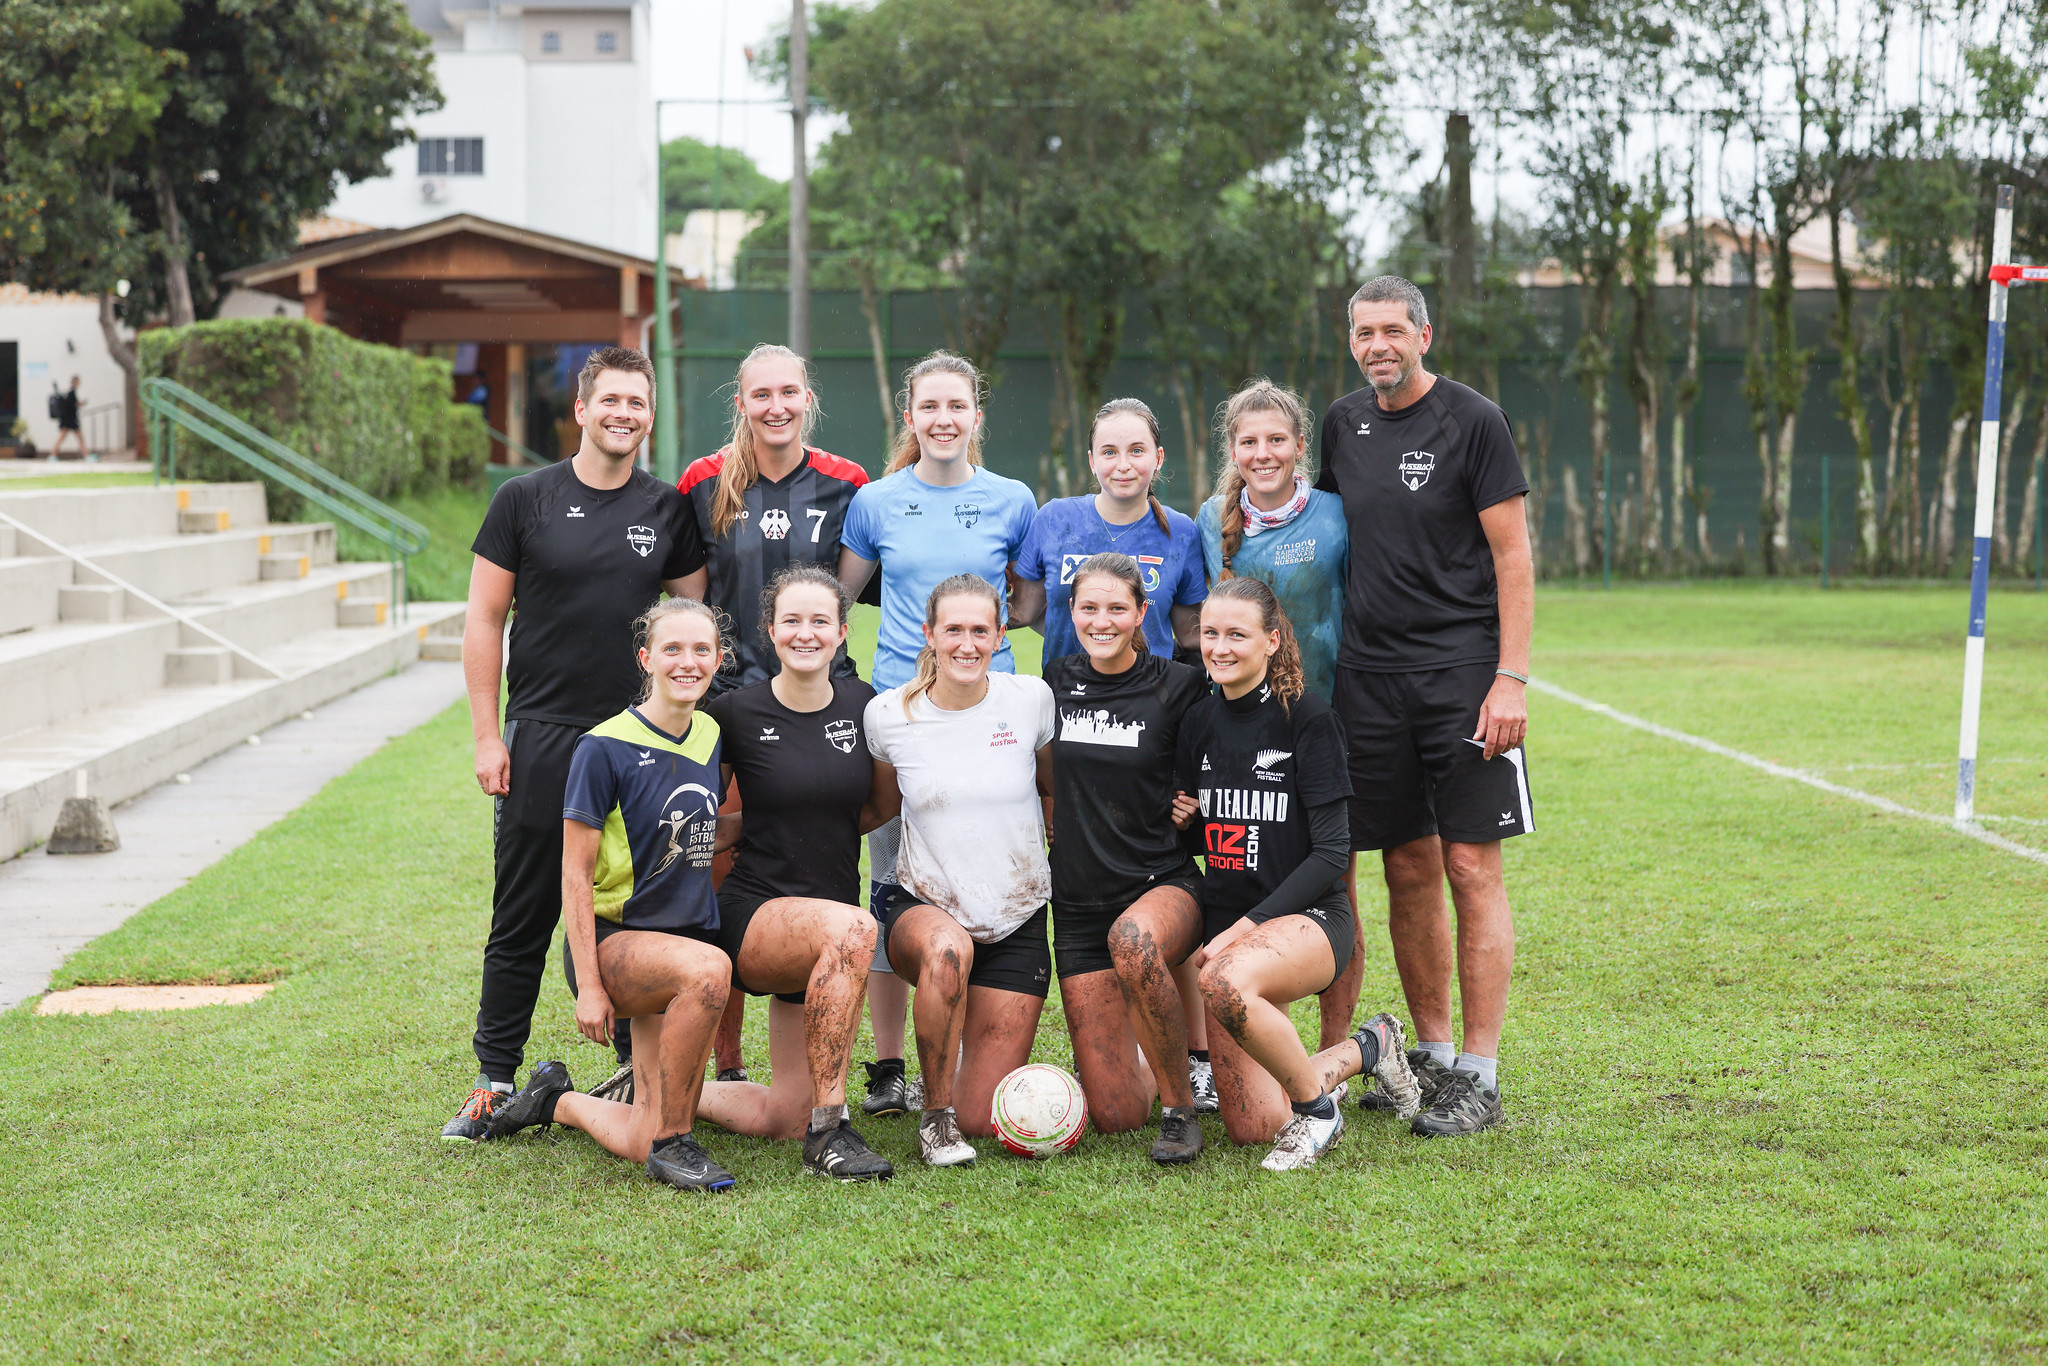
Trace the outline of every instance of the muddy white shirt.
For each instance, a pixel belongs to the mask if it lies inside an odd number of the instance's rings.
[[[949,912],[978,943],[1002,941],[1049,899],[1051,886],[1036,779],[1036,755],[1054,736],[1055,712],[1052,690],[1039,678],[991,672],[987,694],[977,706],[960,711],[943,710],[922,694],[906,718],[901,687],[879,694],[866,707],[864,727],[871,755],[895,768],[902,799],[902,838],[896,866],[898,882],[929,904]]]

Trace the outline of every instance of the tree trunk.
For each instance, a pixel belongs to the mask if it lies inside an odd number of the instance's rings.
[[[1447,182],[1444,206],[1443,244],[1446,254],[1441,283],[1438,334],[1443,350],[1444,372],[1466,381],[1471,380],[1472,359],[1465,348],[1462,323],[1469,310],[1475,258],[1471,179],[1471,122],[1465,113],[1448,114],[1445,125]]]
[[[2017,434],[2025,415],[2029,386],[2023,382],[2015,388],[2011,405],[2012,421],[2002,424],[1994,509],[1993,565],[1998,568],[2010,568],[2012,563],[2012,545],[2008,509],[2008,492],[2011,483],[2012,455]]]
[[[1790,500],[1792,484],[1793,451],[1798,412],[1794,408],[1781,414],[1779,420],[1775,472],[1772,558],[1776,561],[1776,573],[1788,573],[1791,566],[1790,531]]]
[[[164,237],[163,248],[170,326],[189,325],[196,320],[182,228],[182,219],[168,174],[159,166],[152,166],[153,187]]]
[[[1575,575],[1582,578],[1589,574],[1593,556],[1588,529],[1587,511],[1580,497],[1575,468],[1567,463],[1562,471],[1562,482],[1565,507],[1565,531]]]
[[[143,429],[140,412],[138,359],[135,345],[122,337],[114,309],[114,296],[102,291],[98,296],[98,321],[108,353],[123,372],[125,414],[129,428],[126,444],[140,456],[145,448],[139,434]]]
[[[1516,441],[1528,459],[1527,469],[1531,490],[1525,500],[1525,519],[1533,563],[1540,574],[1543,563],[1543,537],[1546,507],[1551,485],[1549,464],[1551,425],[1547,416],[1539,421],[1519,423],[1516,427]]]
[[[2037,521],[2044,457],[2048,457],[2048,395],[2044,395],[2040,417],[2037,424],[2020,515],[2020,530],[2015,549],[2017,568],[2024,573],[2029,559],[2035,552],[2035,537],[2044,533]],[[2021,415],[2016,410],[2016,420]]]
[[[1206,443],[1194,415],[1197,405],[1190,393],[1191,386],[1183,372],[1183,364],[1176,359],[1169,348],[1167,357],[1169,376],[1179,415],[1189,471],[1192,506],[1196,513],[1209,497]],[[1199,387],[1199,374],[1194,378]]]
[[[1700,392],[1701,344],[1704,279],[1702,243],[1689,178],[1687,197],[1688,287],[1685,368],[1675,388],[1671,432],[1671,486],[1670,547],[1674,556],[1682,561],[1686,553],[1685,514],[1693,483],[1686,456],[1686,423]]]
[[[1636,520],[1639,572],[1652,573],[1662,555],[1661,530],[1663,515],[1659,452],[1660,406],[1656,374],[1650,369],[1646,357],[1639,355],[1634,360],[1641,372],[1636,399],[1639,441],[1638,497],[1640,512]]]
[[[1795,228],[1789,185],[1774,191],[1774,231],[1771,244],[1773,279],[1767,294],[1771,326],[1770,367],[1771,402],[1777,422],[1777,439],[1772,476],[1773,503],[1769,541],[1762,545],[1766,574],[1786,573],[1790,567],[1790,497],[1793,479],[1797,413],[1804,388],[1806,365],[1796,339],[1790,239]]]
[[[1902,478],[1907,483],[1906,516],[1907,543],[1905,549],[1906,561],[1918,570],[1924,571],[1925,542],[1922,533],[1922,465],[1923,443],[1921,398],[1917,383],[1908,396],[1906,405],[1904,459]]]
[[[867,327],[884,435],[883,449],[885,458],[895,445],[897,416],[890,381],[886,340],[879,313],[879,296],[872,264],[863,257],[856,259],[855,272],[859,284],[863,314]]]
[[[1590,538],[1594,558],[1611,558],[1613,548],[1608,542],[1611,497],[1606,476],[1610,442],[1608,384],[1612,363],[1610,332],[1612,320],[1614,278],[1611,267],[1602,263],[1594,280],[1581,286],[1586,300],[1583,331],[1575,367],[1589,408],[1588,444],[1590,460],[1589,473],[1592,495]]]
[[[1859,336],[1853,313],[1854,293],[1853,278],[1844,261],[1841,242],[1842,210],[1839,201],[1831,201],[1829,208],[1830,250],[1836,298],[1836,314],[1833,331],[1839,358],[1837,395],[1842,415],[1851,434],[1856,466],[1856,525],[1858,566],[1865,574],[1874,571],[1879,558],[1873,440],[1859,384]]]
[[[1958,476],[1965,437],[1971,424],[1971,416],[1967,412],[1952,415],[1943,457],[1939,498],[1933,510],[1936,520],[1929,540],[1934,548],[1934,572],[1936,577],[1945,577],[1952,567],[1956,545],[1956,525],[1958,506]]]

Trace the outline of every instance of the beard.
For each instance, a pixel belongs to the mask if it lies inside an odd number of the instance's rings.
[[[1419,356],[1405,360],[1389,382],[1383,382],[1368,375],[1368,381],[1378,395],[1383,397],[1399,392],[1410,380],[1419,366]]]

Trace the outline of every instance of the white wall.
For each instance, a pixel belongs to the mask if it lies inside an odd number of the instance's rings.
[[[123,400],[125,376],[107,351],[99,324],[96,300],[82,295],[32,294],[18,286],[0,286],[0,341],[19,343],[18,370],[22,415],[29,423],[29,436],[40,450],[48,452],[57,435],[56,421],[48,416],[47,399],[53,381],[63,390],[73,375],[79,376],[82,408]]]
[[[651,259],[655,243],[656,168],[647,5],[641,0],[619,0],[632,5],[631,61],[527,61],[523,26],[563,23],[542,14],[520,16],[508,3],[496,19],[471,19],[463,25],[462,50],[436,51],[436,73],[446,100],[442,109],[415,119],[417,137],[483,137],[485,175],[437,177],[444,192],[432,200],[423,197],[416,144],[407,144],[387,157],[390,175],[341,188],[327,213],[381,227],[406,227],[464,211]]]

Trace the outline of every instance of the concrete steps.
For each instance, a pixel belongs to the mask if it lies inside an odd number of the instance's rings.
[[[41,842],[82,775],[88,791],[111,804],[125,800],[299,711],[310,709],[424,656],[459,657],[463,604],[394,604],[390,564],[337,562],[334,527],[325,523],[277,525],[268,522],[261,484],[0,492],[0,511],[27,529],[0,528],[0,859]]]

